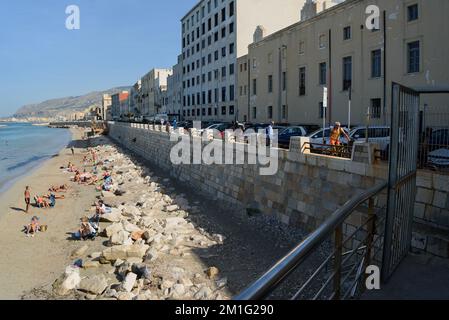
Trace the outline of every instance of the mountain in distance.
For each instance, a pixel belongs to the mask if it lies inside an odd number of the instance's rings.
[[[101,106],[103,94],[114,94],[126,90],[130,90],[130,87],[124,87],[118,87],[103,91],[95,91],[84,95],[73,97],[67,97],[48,100],[40,103],[26,105],[17,110],[13,117],[18,119],[33,118],[54,118],[59,116],[66,117],[75,112],[82,112],[94,105]]]

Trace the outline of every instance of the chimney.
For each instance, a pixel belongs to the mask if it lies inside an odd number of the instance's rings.
[[[261,25],[258,25],[256,29],[253,36],[253,42],[255,43],[260,41],[264,38],[266,33],[266,29]]]
[[[303,21],[314,17],[317,13],[317,5],[315,1],[313,0],[306,0],[306,2],[303,7],[301,11],[301,21]]]

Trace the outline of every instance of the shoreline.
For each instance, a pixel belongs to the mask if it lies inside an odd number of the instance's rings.
[[[1,231],[0,236],[0,284],[0,299],[20,299],[25,292],[50,282],[54,279],[55,274],[59,274],[69,261],[66,250],[74,245],[66,242],[67,232],[77,227],[79,216],[82,216],[94,201],[95,195],[90,188],[75,185],[69,182],[70,175],[63,173],[60,167],[65,165],[70,161],[80,164],[82,156],[80,152],[86,148],[75,147],[75,157],[71,155],[70,146],[82,136],[82,129],[71,129],[71,139],[58,153],[44,160],[31,170],[13,180],[8,188],[0,194],[0,227]],[[66,184],[70,185],[70,190],[65,194],[68,200],[58,200],[56,208],[50,209],[38,209],[31,206],[28,215],[24,211],[23,191],[26,185],[31,186],[31,196],[49,194],[48,188],[52,185]],[[27,238],[22,230],[34,215],[39,216],[41,223],[49,226],[48,232],[39,234],[34,238]],[[80,212],[75,216],[75,212]]]

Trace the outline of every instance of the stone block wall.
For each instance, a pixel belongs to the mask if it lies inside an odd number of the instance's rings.
[[[112,139],[166,171],[173,177],[189,185],[208,196],[230,206],[244,210],[251,209],[274,217],[286,224],[297,226],[312,232],[321,224],[337,209],[350,199],[373,186],[386,181],[389,169],[385,164],[371,163],[305,153],[299,143],[290,151],[279,149],[279,169],[274,176],[263,176],[259,174],[260,165],[207,165],[201,164],[175,165],[170,162],[170,151],[177,142],[171,142],[168,132],[161,132],[158,126],[135,124],[109,123],[109,134]],[[416,220],[449,226],[448,215],[448,176],[420,172],[418,179],[417,201],[415,210]],[[419,226],[428,228],[430,224],[418,224],[418,230],[415,230],[413,243],[416,248],[443,256],[449,245],[449,241],[435,240],[435,230],[425,230]],[[344,229],[353,230],[356,225],[350,226],[351,221]],[[385,196],[381,196],[382,203],[386,201]],[[444,230],[435,225],[439,232]],[[249,152],[245,146],[246,157]],[[208,143],[202,143],[203,147]]]

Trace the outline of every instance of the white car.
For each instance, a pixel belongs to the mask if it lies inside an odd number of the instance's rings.
[[[369,126],[368,129],[368,142],[373,143],[377,143],[382,151],[387,151],[389,147],[390,141],[390,127],[386,126]],[[363,142],[366,141],[366,134],[367,128],[362,126],[354,128],[351,132],[350,135],[351,140],[355,141],[359,141]]]
[[[334,127],[329,127],[324,129],[324,144],[323,141],[323,129],[318,130],[309,135],[311,146],[315,149],[319,149],[324,148],[323,144],[326,145],[330,145],[330,132],[333,128]],[[340,142],[345,145],[349,143],[345,137],[340,137]],[[345,132],[349,135],[349,131],[347,128],[343,128]]]

